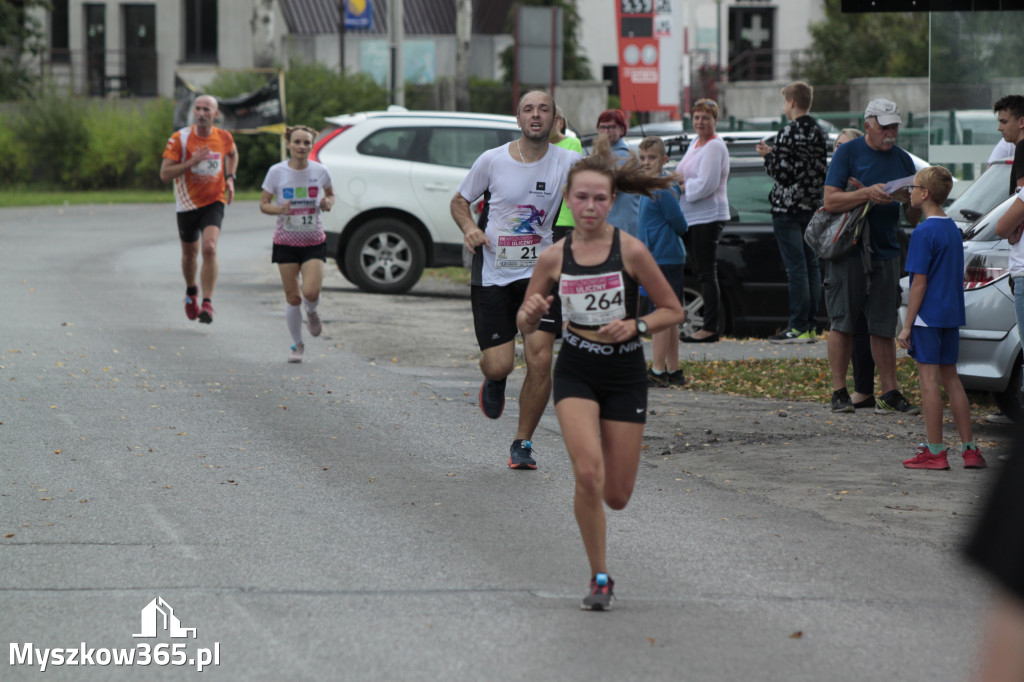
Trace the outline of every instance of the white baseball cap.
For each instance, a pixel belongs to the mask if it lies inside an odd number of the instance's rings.
[[[864,115],[865,119],[872,117],[876,117],[880,126],[888,126],[893,124],[902,125],[902,122],[898,106],[890,100],[884,99],[874,99],[867,106]]]

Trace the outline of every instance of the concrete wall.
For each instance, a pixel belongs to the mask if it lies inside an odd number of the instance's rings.
[[[556,103],[563,108],[570,126],[580,134],[596,133],[596,125],[598,116],[607,108],[608,86],[607,81],[567,81],[558,84],[555,94]]]
[[[862,110],[871,100],[879,98],[889,99],[896,103],[901,112],[918,114],[930,111],[929,80],[926,76],[922,78],[875,78],[851,79],[848,84],[850,95],[851,110]]]
[[[848,84],[851,111],[862,111],[869,101],[878,98],[885,98],[896,102],[902,112],[920,114],[929,112],[929,78],[867,78],[862,79],[851,79]],[[725,115],[740,118],[759,116],[777,116],[781,114],[782,101],[780,90],[788,84],[789,80],[729,83],[719,85]],[[1024,81],[1018,81],[1015,85],[1024,86]],[[1024,87],[1020,87],[1017,92],[1024,91]]]

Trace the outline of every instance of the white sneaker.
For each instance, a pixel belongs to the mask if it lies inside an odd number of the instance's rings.
[[[303,359],[304,345],[303,343],[299,343],[292,346],[291,351],[288,358],[288,363],[301,363]]]
[[[316,311],[307,311],[307,327],[311,336],[318,337],[322,331],[322,322],[318,312]]]

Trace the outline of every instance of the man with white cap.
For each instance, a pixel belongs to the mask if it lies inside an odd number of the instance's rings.
[[[902,251],[898,238],[901,202],[905,204],[908,221],[916,225],[919,212],[909,206],[909,192],[904,188],[889,194],[884,190],[886,183],[915,175],[913,159],[895,144],[902,121],[897,104],[887,99],[874,99],[867,105],[864,116],[864,136],[842,145],[835,152],[825,180],[824,208],[831,213],[843,213],[870,201],[872,206],[868,214],[870,245],[871,259],[871,272],[865,272],[859,248],[840,261],[824,261],[824,289],[831,330],[827,341],[833,388],[831,406],[832,412],[855,412],[845,380],[851,357],[853,324],[863,311],[867,320],[872,354],[878,369],[882,393],[876,404],[875,412],[918,414],[920,409],[910,404],[898,389],[896,374],[896,348],[894,340],[897,333]],[[850,180],[855,180],[861,188],[846,192]]]

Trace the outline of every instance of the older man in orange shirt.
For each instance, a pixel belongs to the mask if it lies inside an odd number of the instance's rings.
[[[185,312],[188,319],[212,324],[214,312],[212,298],[218,272],[216,252],[225,205],[233,201],[235,175],[238,165],[238,152],[231,133],[213,126],[219,112],[217,100],[208,94],[197,97],[193,105],[193,124],[174,133],[165,146],[160,173],[161,180],[174,182],[178,227],[182,251],[182,269],[186,284]],[[201,280],[203,299],[200,307],[196,279],[201,238],[202,257]]]

